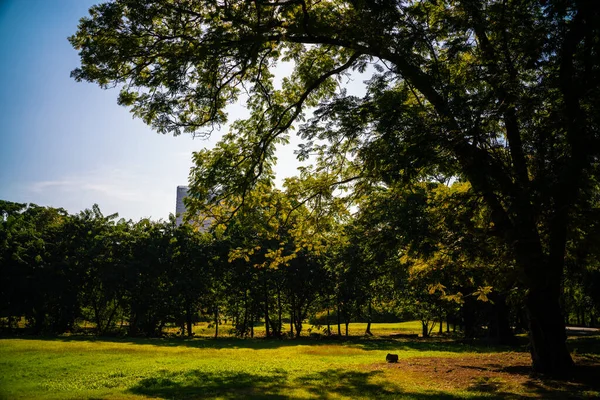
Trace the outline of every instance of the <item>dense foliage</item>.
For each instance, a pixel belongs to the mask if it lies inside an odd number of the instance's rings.
[[[469,190],[463,183],[451,186],[427,184],[410,191],[400,189],[369,197],[367,206],[352,219],[325,236],[314,233],[306,240],[312,216],[290,214],[290,197],[279,191],[261,191],[262,207],[254,207],[252,213],[238,213],[225,229],[217,222],[209,232],[200,233],[193,224],[175,225],[174,220],[154,222],[144,219],[136,223],[103,215],[97,206],[72,216],[60,209],[0,201],[2,220],[0,224],[0,316],[3,329],[12,330],[25,325],[27,331],[40,334],[75,332],[88,325],[96,334],[163,335],[165,326],[177,326],[181,335],[192,335],[197,321],[210,321],[218,336],[220,325],[227,322],[235,336],[253,336],[256,325],[264,325],[267,336],[300,336],[308,320],[323,334],[348,334],[348,323],[357,321],[374,322],[421,319],[424,337],[431,334],[435,321],[441,333],[444,322],[468,337],[486,337],[498,343],[510,343],[516,330],[524,329],[523,296],[514,287],[514,268],[500,246],[490,241],[480,227],[483,215],[477,215],[478,206],[465,207]],[[568,275],[564,303],[571,323],[596,325],[600,316],[600,302],[596,294],[600,270],[594,261]],[[460,225],[460,235],[449,230]],[[438,213],[445,213],[442,224]]]
[[[317,153],[317,166],[303,175],[313,183],[305,187],[305,199],[330,198],[332,188],[345,189],[358,198],[377,190],[437,180],[466,182],[482,203],[483,218],[478,227],[501,242],[493,253],[465,255],[465,261],[491,259],[510,268],[517,279],[500,282],[501,287],[519,289],[526,308],[533,366],[540,372],[561,373],[571,367],[560,300],[565,269],[573,256],[578,274],[587,268],[576,261],[593,257],[585,239],[595,226],[584,223],[595,214],[597,191],[597,162],[600,152],[598,132],[600,109],[600,3],[593,0],[486,0],[312,1],[118,0],[94,6],[70,41],[80,51],[81,66],[73,71],[75,79],[95,82],[103,87],[120,86],[119,102],[160,132],[191,132],[226,121],[225,105],[246,96],[251,117],[236,122],[214,150],[196,153],[191,187],[201,209],[209,191],[215,190],[214,203],[242,196],[231,210],[241,210],[247,197],[257,186],[271,180],[275,146],[287,142],[287,136],[311,107],[317,107],[313,117],[298,131],[305,141],[300,150],[301,158]],[[350,71],[373,71],[363,97],[349,96],[339,84]],[[277,62],[293,61],[295,70],[278,85],[274,79]],[[433,247],[427,257],[446,265],[444,246]],[[419,263],[410,262],[411,278],[419,276]],[[467,237],[477,243],[487,241],[476,234]],[[487,285],[477,292],[485,296]]]

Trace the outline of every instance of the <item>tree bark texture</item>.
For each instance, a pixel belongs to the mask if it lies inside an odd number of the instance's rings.
[[[528,288],[525,299],[525,306],[527,314],[531,356],[533,369],[537,372],[557,376],[563,375],[573,367],[573,362],[566,344],[566,333],[564,317],[560,303],[561,291],[561,284],[563,275],[565,246],[564,242],[565,225],[553,232],[559,239],[551,238],[549,255],[544,254],[539,241],[528,241],[516,245],[516,259],[525,273],[525,283]]]
[[[560,376],[565,374],[572,367],[573,362],[566,344],[567,338],[563,316],[555,290],[549,287],[537,287],[529,290],[526,296],[526,306],[527,312],[531,354],[533,369],[537,372]]]

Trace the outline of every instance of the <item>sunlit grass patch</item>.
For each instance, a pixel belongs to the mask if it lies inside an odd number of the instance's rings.
[[[410,334],[417,335],[421,333],[421,321],[406,321],[408,322],[384,323],[374,323],[371,327],[371,333],[376,336],[387,336],[397,334]],[[215,333],[215,327],[213,323],[205,322],[199,322],[194,325],[193,330],[195,337],[214,337]],[[327,325],[321,325],[318,326],[306,324],[302,332],[302,336],[309,336],[312,334],[327,335]],[[366,331],[367,323],[361,322],[354,322],[349,325],[348,336],[360,336],[364,335]],[[229,323],[224,323],[219,326],[218,337],[233,337],[234,333],[233,326]],[[264,324],[257,324],[254,328],[254,337],[265,337],[265,328]],[[164,330],[166,334],[172,335],[176,335],[181,332],[181,328],[173,326],[169,326]],[[338,334],[338,328],[336,323],[330,326],[330,332],[333,336]],[[290,332],[289,324],[284,324],[281,332],[287,336]],[[340,328],[343,337],[345,334],[345,325],[342,324]]]
[[[365,354],[365,350],[351,347],[347,346],[333,345],[323,345],[319,346],[303,346],[300,351],[301,355],[302,354],[321,356],[330,356],[345,357],[361,355]]]
[[[393,382],[371,383],[377,377],[373,371],[366,371],[360,366],[376,363],[384,364],[387,349],[381,349],[369,342],[347,342],[295,341],[237,340],[233,339],[215,340],[206,339],[182,340],[138,339],[106,340],[73,337],[46,340],[18,339],[0,339],[0,352],[2,376],[2,395],[7,398],[88,398],[112,396],[174,398],[214,398],[226,393],[237,394],[227,398],[260,397],[261,393],[276,396],[310,398],[324,389],[330,398],[371,398],[388,395]],[[405,350],[403,354],[418,354],[419,350]],[[331,382],[331,376],[339,376],[337,380]],[[379,392],[377,386],[386,389]]]
[[[0,339],[0,399],[210,399],[214,398],[231,399],[245,398],[254,399],[304,399],[312,398],[335,399],[377,399],[498,398],[514,397],[560,398],[568,394],[600,395],[594,379],[562,383],[551,383],[529,376],[529,355],[524,350],[511,352],[507,348],[465,344],[446,340],[382,337],[326,338],[293,340],[178,338],[156,339],[107,339],[74,336],[46,339]],[[588,376],[600,371],[594,358],[594,342],[600,338],[588,338],[586,342],[575,342],[586,358],[579,357],[578,362],[588,360]],[[384,359],[387,353],[399,354],[398,364],[387,364]]]
[[[386,336],[396,334],[421,334],[421,325],[420,321],[406,321],[408,322],[390,323],[382,323],[372,324],[371,329],[371,333],[376,336]],[[367,323],[353,323],[349,325],[349,335],[361,335],[365,333],[367,325]],[[342,333],[346,333],[343,330]]]

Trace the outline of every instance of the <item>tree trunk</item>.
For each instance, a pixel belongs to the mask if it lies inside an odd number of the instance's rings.
[[[217,304],[215,307],[214,317],[215,329],[215,333],[214,337],[216,338],[218,337],[219,329],[219,308]]]
[[[327,311],[327,315],[326,319],[327,327],[327,335],[329,336],[331,335],[330,322],[330,311],[328,306]]]
[[[371,329],[371,319],[372,307],[371,302],[369,299],[368,308],[368,321],[365,333],[365,335],[370,336],[372,336]]]
[[[506,297],[504,294],[496,293],[492,293],[490,297],[492,308],[490,315],[488,326],[488,338],[494,343],[502,345],[511,345],[516,344],[516,339],[511,328],[509,318],[509,308],[506,302]]]
[[[119,306],[119,303],[115,301],[113,301],[113,304],[114,306],[109,316],[104,329],[105,329],[106,332],[110,327],[112,325],[112,321],[115,316]]]
[[[96,324],[96,330],[99,335],[103,335],[104,333],[103,326],[99,309],[98,310],[97,302],[95,298],[92,298],[92,306],[94,313],[94,317]]]
[[[302,312],[298,311],[299,312],[295,313],[295,322],[294,324],[296,329],[296,333],[295,337],[298,338],[300,338],[301,333],[302,329],[302,318],[299,314]]]
[[[422,337],[424,338],[429,337],[429,332],[428,325],[429,325],[427,321],[423,321],[423,320],[421,321],[422,325]]]
[[[186,310],[186,311],[187,333],[189,337],[192,337],[193,335],[193,323],[192,318],[191,307],[188,306]]]
[[[340,313],[340,309],[339,304],[338,302],[337,309],[337,320],[338,332],[338,336],[340,337],[342,336],[341,331],[341,326]]]
[[[266,269],[265,269],[263,274],[264,284],[264,303],[265,301],[264,310],[265,325],[266,337],[268,338],[270,337],[269,322],[269,311],[268,302],[269,298],[268,293],[268,289],[266,277]]]
[[[236,299],[234,307],[231,318],[232,324],[235,327],[237,327],[239,322],[239,312],[237,299]]]
[[[477,336],[476,327],[476,323],[475,310],[477,307],[477,301],[472,297],[465,299],[462,309],[463,323],[463,332],[465,337],[470,339]]]
[[[129,337],[130,336],[136,336],[138,332],[138,318],[136,313],[132,312],[130,315],[128,323],[129,323],[128,330]]]
[[[295,317],[294,306],[294,300],[293,295],[290,302],[290,337],[293,338],[294,336],[294,321]]]
[[[277,297],[278,305],[278,330],[277,328],[278,333],[277,337],[281,337],[282,327],[282,313],[281,294],[281,290],[279,286],[278,288],[278,293]]]
[[[558,298],[552,295],[546,290],[538,288],[531,289],[526,297],[527,308],[529,323],[529,334],[533,367],[535,371],[555,375],[560,375],[568,371],[571,367],[573,363],[569,352],[566,346],[566,334],[564,322],[558,302]]]
[[[243,337],[247,337],[248,333],[248,305],[247,294],[247,290],[245,290],[244,293],[244,312],[243,323],[241,328],[238,328],[238,332],[241,333],[242,338]]]
[[[552,227],[548,254],[545,254],[538,240],[529,240],[525,235],[525,240],[516,244],[515,249],[516,260],[525,274],[525,283],[528,289],[525,299],[525,306],[527,313],[531,355],[533,369],[537,372],[555,376],[561,376],[568,372],[574,364],[566,345],[566,332],[564,318],[560,305],[561,285],[563,275],[566,233],[566,229],[561,229],[560,222],[567,217],[556,211],[554,221],[556,225]]]

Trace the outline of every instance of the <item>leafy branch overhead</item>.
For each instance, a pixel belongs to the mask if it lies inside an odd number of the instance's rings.
[[[301,0],[246,1],[186,0],[117,0],[93,7],[70,41],[80,51],[81,66],[73,71],[73,78],[120,88],[119,102],[161,133],[202,132],[206,135],[226,120],[226,105],[245,100],[250,116],[234,123],[215,149],[196,153],[190,181],[198,211],[211,192],[213,205],[232,199],[231,216],[243,208],[252,189],[272,183],[276,149],[296,127],[305,142],[298,152],[301,158],[317,153],[316,168],[322,184],[348,192],[349,199],[364,198],[372,190],[421,181],[466,181],[488,209],[494,236],[501,239],[513,259],[521,287],[526,289],[533,363],[538,371],[557,373],[570,367],[559,303],[566,248],[575,222],[584,219],[592,207],[590,194],[597,192],[600,103],[600,2],[592,0],[484,0],[327,1]],[[372,72],[364,97],[351,97],[342,90],[341,78],[355,71]],[[294,63],[294,71],[276,86],[274,68],[284,60]],[[306,185],[315,191],[304,193],[304,199],[325,199],[323,185]],[[309,119],[307,109],[317,109]]]

